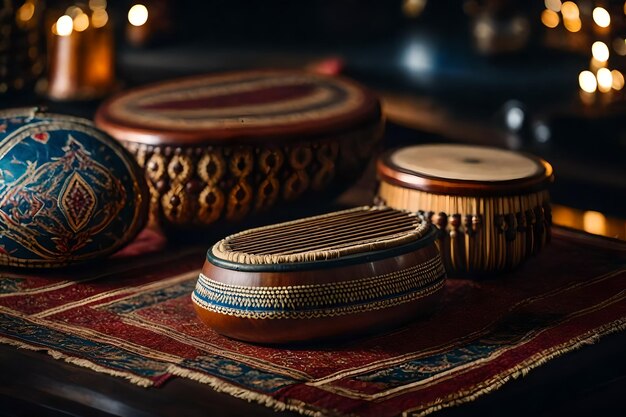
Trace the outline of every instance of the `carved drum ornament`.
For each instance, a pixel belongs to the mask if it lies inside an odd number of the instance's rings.
[[[253,213],[266,210],[278,204],[345,188],[362,173],[383,133],[383,123],[378,100],[367,90],[352,81],[299,71],[252,71],[194,77],[167,82],[124,92],[103,104],[96,117],[96,124],[121,141],[134,155],[146,174],[150,188],[152,214],[169,230],[211,225],[219,220],[238,221]]]
[[[66,116],[42,113],[34,109],[17,109],[0,112],[0,265],[23,267],[58,267],[107,256],[131,241],[147,222],[148,192],[142,173],[130,154],[112,138],[97,129],[87,120]]]

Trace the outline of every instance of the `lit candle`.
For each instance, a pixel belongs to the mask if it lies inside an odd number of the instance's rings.
[[[111,90],[115,81],[115,75],[114,66],[115,62],[113,33],[111,25],[107,25],[108,19],[107,12],[103,9],[97,9],[92,13],[91,20],[91,26],[86,35],[84,62],[84,85],[93,90],[96,95],[102,95]]]
[[[595,100],[595,92],[597,88],[597,82],[595,74],[590,71],[586,70],[580,73],[578,78],[581,91],[580,92],[580,97],[582,102],[587,105],[591,105]]]
[[[91,99],[101,97],[110,91],[114,84],[114,47],[112,27],[108,23],[108,15],[105,9],[106,2],[90,1],[91,12],[85,13],[80,7],[74,6],[69,7],[64,15],[53,25],[49,51],[50,63],[48,94],[51,98],[59,100],[82,99]]]
[[[596,7],[593,11],[592,16],[595,23],[600,27],[605,28],[609,26],[611,21],[610,15],[607,10],[601,7]]]
[[[128,42],[136,46],[141,46],[147,43],[149,40],[151,33],[149,14],[147,7],[142,4],[135,4],[129,9],[128,16],[128,23],[126,33]]]
[[[608,60],[610,55],[609,50],[607,46],[604,42],[598,41],[597,41],[593,43],[592,48],[592,52],[593,58],[597,59],[599,61],[604,62]]]
[[[78,54],[78,48],[79,34],[74,32],[73,27],[73,19],[67,15],[62,15],[53,26],[50,41],[49,53],[50,61],[49,65],[48,94],[51,98],[58,99],[68,99],[74,97],[78,92],[78,81],[79,77],[78,72],[79,67]]]

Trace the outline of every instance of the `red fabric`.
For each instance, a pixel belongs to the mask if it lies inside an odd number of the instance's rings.
[[[444,301],[431,317],[381,335],[348,342],[305,349],[256,346],[224,338],[201,324],[194,313],[189,295],[204,259],[204,248],[190,248],[174,252],[140,256],[119,256],[100,266],[89,266],[43,275],[6,273],[0,280],[0,337],[6,342],[57,351],[71,357],[84,358],[104,368],[159,386],[174,374],[205,377],[205,382],[223,383],[222,387],[237,387],[260,400],[269,397],[295,410],[370,416],[395,416],[404,413],[424,414],[496,387],[518,371],[529,369],[554,356],[572,349],[579,342],[593,340],[596,336],[621,329],[626,325],[626,244],[557,229],[551,245],[513,273],[492,280],[478,281],[448,279]]]
[[[297,84],[286,86],[278,86],[262,88],[256,90],[217,96],[203,97],[183,100],[158,102],[153,104],[140,105],[139,108],[149,110],[185,110],[208,109],[221,109],[231,107],[238,107],[246,105],[253,106],[267,104],[272,104],[279,101],[285,101],[305,98],[310,95],[315,91],[315,85],[311,84]]]

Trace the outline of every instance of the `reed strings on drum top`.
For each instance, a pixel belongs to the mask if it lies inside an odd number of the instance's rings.
[[[382,182],[379,191],[380,198],[390,207],[400,207],[420,213],[426,220],[438,226],[441,232],[439,244],[449,271],[470,274],[474,271],[494,271],[511,269],[539,250],[549,238],[551,219],[549,204],[549,193],[545,191],[510,196],[488,197],[461,196],[437,194],[401,187]]]
[[[362,207],[343,211],[248,230],[232,235],[216,244],[212,249],[213,253],[220,258],[247,264],[272,264],[288,262],[297,262],[329,259],[365,251],[375,251],[418,240],[429,228],[416,214],[384,207]]]

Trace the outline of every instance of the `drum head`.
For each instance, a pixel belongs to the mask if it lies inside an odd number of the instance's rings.
[[[532,177],[543,171],[543,167],[535,160],[518,153],[494,148],[479,147],[459,145],[425,145],[404,148],[399,150],[391,155],[391,162],[398,167],[407,171],[413,171],[418,175],[451,180],[490,181],[505,181]]]
[[[105,102],[100,108],[96,116],[96,125],[121,140],[153,144],[190,144],[228,141],[232,139],[265,142],[277,139],[300,139],[305,136],[326,135],[351,130],[364,124],[374,123],[380,120],[379,102],[368,90],[349,80],[300,71],[276,70],[263,70],[198,76],[163,82],[122,92]]]
[[[546,181],[552,179],[552,168],[547,162],[533,156],[506,150],[488,147],[465,145],[432,144],[406,147],[388,153],[381,158],[378,165],[378,171],[383,181],[421,190],[433,192],[469,194],[474,190],[480,193],[493,191],[495,193],[517,193],[522,189],[540,187]]]

